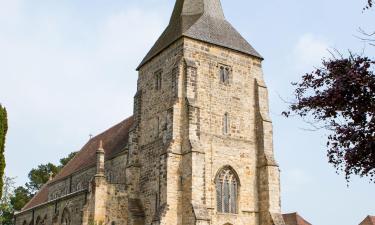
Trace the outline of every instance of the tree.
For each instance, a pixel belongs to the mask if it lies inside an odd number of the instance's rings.
[[[4,175],[3,182],[4,186],[3,187],[3,195],[0,201],[0,224],[5,225],[12,225],[13,223],[13,218],[14,212],[13,207],[10,202],[14,189],[14,180],[13,178],[5,177]]]
[[[60,164],[56,165],[52,163],[42,164],[38,166],[38,167],[31,170],[28,175],[30,181],[26,184],[27,189],[31,194],[35,194],[44,184],[48,182],[49,179],[55,177],[60,171],[77,153],[78,152],[72,152],[66,157],[62,158],[59,160]]]
[[[67,157],[65,157],[59,160],[60,164],[60,166],[58,167],[62,168],[72,159],[74,158],[77,153],[78,152],[74,152],[70,153]]]
[[[311,73],[304,75],[301,82],[293,84],[296,86],[295,94],[296,102],[290,105],[289,111],[282,113],[287,117],[294,113],[299,116],[305,118],[313,118],[312,124],[316,127],[321,127],[328,128],[331,132],[327,141],[329,163],[331,163],[337,170],[345,172],[346,178],[349,181],[351,174],[368,177],[374,181],[375,171],[375,75],[374,70],[375,62],[366,57],[352,55],[348,58],[332,59],[323,61],[323,66]]]
[[[0,106],[0,197],[2,196],[2,192],[3,186],[4,185],[3,180],[5,165],[5,158],[4,154],[5,146],[5,139],[7,132],[8,128],[7,117],[7,113],[6,109],[1,106],[1,103]]]
[[[13,194],[10,198],[10,202],[12,206],[15,211],[19,211],[31,200],[32,196],[32,195],[29,191],[29,190],[24,187],[20,186],[15,189]]]
[[[59,171],[59,167],[51,163],[46,163],[48,164],[42,164],[38,166],[38,167],[31,170],[28,175],[30,181],[26,184],[27,189],[32,193],[34,194],[35,192],[39,191],[42,186],[46,183],[47,183],[50,178],[55,176]]]
[[[365,9],[369,9],[369,8],[373,7],[374,3],[374,0],[367,0],[367,6],[366,4]]]

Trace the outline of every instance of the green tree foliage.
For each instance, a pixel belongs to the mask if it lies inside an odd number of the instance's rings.
[[[14,178],[4,177],[3,180],[3,185],[4,183],[2,190],[3,195],[1,199],[0,200],[0,224],[5,225],[12,225],[13,223],[13,219],[14,211],[13,207],[11,203],[11,198],[13,194],[14,188]]]
[[[40,190],[41,187],[46,183],[47,183],[50,178],[55,176],[59,171],[59,167],[51,163],[47,163],[49,164],[42,164],[38,166],[38,167],[31,170],[28,175],[30,181],[26,184],[26,186],[31,193],[34,193]]]
[[[59,160],[60,164],[56,165],[52,163],[42,164],[38,166],[38,167],[31,170],[28,175],[30,181],[26,184],[27,190],[31,193],[33,194],[40,190],[41,187],[46,183],[47,183],[50,178],[52,178],[57,175],[64,166],[75,156],[77,152],[72,152],[66,157],[62,158]]]
[[[60,164],[59,168],[60,166],[61,170],[70,160],[74,158],[77,153],[78,152],[73,152],[71,153],[66,157],[59,160]]]
[[[4,177],[3,181],[4,185],[3,189],[3,196],[0,200],[0,225],[12,225],[14,212],[19,211],[28,203],[35,194],[50,178],[55,176],[76,154],[78,152],[73,152],[66,157],[59,159],[59,165],[55,165],[51,163],[43,164],[39,165],[38,167],[31,170],[28,175],[30,181],[24,186],[14,187],[14,179],[12,178]]]
[[[10,202],[12,206],[15,211],[19,211],[31,200],[32,196],[28,189],[24,187],[21,186],[15,189],[13,194],[10,198]]]
[[[7,112],[5,108],[3,108],[0,104],[0,198],[2,195],[2,190],[3,184],[4,186],[3,180],[5,165],[5,158],[4,154],[5,146],[5,139],[8,128],[7,117]]]

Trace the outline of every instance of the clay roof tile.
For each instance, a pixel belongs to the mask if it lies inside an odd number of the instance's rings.
[[[103,146],[105,150],[105,156],[107,160],[113,157],[124,150],[128,142],[128,137],[129,131],[134,121],[133,116],[128,118],[95,137],[88,141],[70,162],[50,181],[45,185],[41,189],[25,206],[22,210],[23,211],[27,210],[44,203],[48,202],[48,186],[53,183],[66,178],[73,174],[82,170],[90,168],[96,164],[96,151],[99,145],[100,140],[104,141],[103,142]]]

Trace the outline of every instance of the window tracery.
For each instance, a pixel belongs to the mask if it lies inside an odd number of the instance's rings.
[[[229,167],[226,167],[221,170],[216,179],[216,185],[217,199],[216,197],[217,203],[217,211],[221,213],[237,213],[238,197],[238,190],[239,182],[237,176],[233,170]]]

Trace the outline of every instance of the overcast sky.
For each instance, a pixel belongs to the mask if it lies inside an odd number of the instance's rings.
[[[27,173],[40,163],[54,162],[71,152],[79,149],[89,138],[90,134],[95,135],[132,114],[137,75],[135,68],[167,24],[174,4],[173,0],[0,0],[0,102],[7,107],[9,114],[9,130],[6,149],[6,175],[17,178],[17,184],[22,185],[27,181]],[[357,225],[367,214],[375,214],[375,185],[364,179],[353,179],[348,188],[343,175],[337,175],[334,170],[327,162],[325,146],[326,138],[324,131],[310,132],[302,128],[309,127],[299,119],[284,119],[280,114],[287,107],[281,98],[290,100],[292,91],[290,82],[299,80],[300,76],[318,66],[321,58],[329,55],[327,50],[335,48],[344,53],[351,50],[375,56],[374,48],[368,47],[356,38],[358,26],[370,31],[375,29],[375,10],[361,12],[366,0],[273,0],[265,1],[243,0],[222,0],[227,18],[265,58],[263,66],[270,94],[271,114],[274,124],[275,153],[280,165],[281,172],[283,212],[298,212],[314,225]]]

